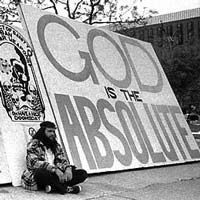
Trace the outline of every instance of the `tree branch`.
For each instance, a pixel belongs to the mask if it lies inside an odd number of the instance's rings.
[[[71,13],[70,7],[69,4],[69,0],[66,1],[66,6],[68,14],[68,17],[71,18],[72,18]]]
[[[56,2],[55,4],[54,0],[50,0],[50,1],[53,5],[52,7],[54,10],[56,15],[57,13],[58,15],[58,9],[57,11]]]
[[[95,8],[95,7],[99,5],[101,1],[102,0],[99,0],[95,3],[93,3],[93,0],[90,0],[91,12],[90,10],[88,21],[89,19],[89,24],[92,24],[93,18],[94,14],[93,16]]]
[[[101,0],[99,0],[95,3],[92,2],[94,7],[100,4]],[[93,0],[91,0],[91,1],[92,1]]]
[[[83,1],[84,0],[80,0],[77,4],[72,14],[74,20],[76,13],[76,12],[79,6]]]

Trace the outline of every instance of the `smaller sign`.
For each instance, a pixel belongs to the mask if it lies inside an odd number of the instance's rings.
[[[31,59],[33,55],[32,49],[23,36],[14,28],[4,24],[0,24],[0,75],[1,79],[0,84],[2,103],[9,117],[14,121],[42,121],[44,118],[44,106],[38,86],[36,78]]]

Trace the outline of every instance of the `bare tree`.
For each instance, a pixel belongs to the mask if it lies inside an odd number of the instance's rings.
[[[54,12],[56,14],[61,14],[69,18],[81,21],[88,24],[121,24],[127,22],[140,22],[145,20],[145,16],[138,13],[137,6],[133,6],[138,0],[133,0],[131,4],[119,5],[118,0],[21,0],[21,3],[32,5],[41,9],[42,10],[46,10]],[[17,6],[19,0],[0,0],[0,22],[12,23],[18,21],[20,22],[18,14],[16,8],[16,4]],[[154,14],[153,11],[149,10],[149,14]],[[150,15],[146,16],[149,17]]]

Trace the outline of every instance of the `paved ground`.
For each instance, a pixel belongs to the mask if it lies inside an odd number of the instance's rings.
[[[68,194],[64,195],[56,194],[47,194],[43,192],[35,192],[27,191],[19,187],[13,187],[10,185],[4,185],[0,186],[0,200],[55,200],[57,199],[62,200],[66,199],[73,200],[200,200],[200,162],[195,162],[193,163],[183,164],[179,165],[146,169],[134,170],[123,172],[112,173],[104,174],[99,174],[90,176],[86,183],[83,184],[83,189],[81,193],[77,195]]]

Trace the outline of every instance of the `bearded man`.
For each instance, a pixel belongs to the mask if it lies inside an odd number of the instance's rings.
[[[61,146],[57,141],[56,136],[56,127],[54,123],[49,121],[45,121],[40,124],[40,128],[33,137],[27,146],[27,150],[26,161],[27,169],[23,172],[22,177],[22,185],[25,189],[34,190],[44,190],[48,193],[53,192],[51,191],[57,192],[61,194],[72,193],[76,194],[80,192],[82,188],[78,184],[84,182],[87,177],[87,172],[82,169],[78,169],[74,166],[70,164],[68,157],[65,155]]]

